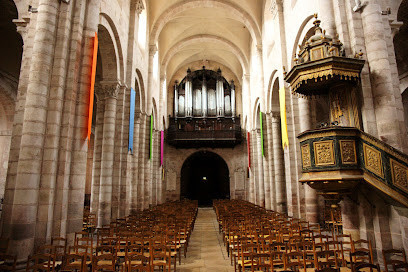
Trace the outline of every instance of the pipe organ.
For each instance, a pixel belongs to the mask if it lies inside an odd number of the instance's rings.
[[[187,75],[179,84],[176,80],[174,87],[174,116],[169,118],[169,127],[167,131],[167,139],[168,143],[178,148],[221,147],[232,148],[241,142],[241,134],[240,117],[236,115],[235,86],[233,81],[229,82],[222,76],[220,68],[216,71],[208,70],[204,68],[193,72],[188,68]]]
[[[235,86],[233,81],[229,82],[222,76],[220,68],[217,72],[210,70],[204,68],[193,72],[188,68],[186,77],[178,85],[178,81],[174,86],[174,117],[180,117],[235,117]]]

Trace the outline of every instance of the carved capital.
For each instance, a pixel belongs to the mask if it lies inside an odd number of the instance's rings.
[[[154,44],[153,44],[149,46],[149,54],[150,56],[154,56],[156,53],[158,49],[156,45]]]
[[[142,0],[136,0],[135,3],[135,10],[138,15],[140,15],[145,8]]]
[[[121,85],[119,81],[101,81],[97,83],[95,83],[95,94],[97,95],[98,99],[115,98],[116,98],[119,90],[122,85]]]

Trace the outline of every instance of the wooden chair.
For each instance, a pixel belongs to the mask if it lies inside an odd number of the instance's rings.
[[[0,271],[16,271],[16,267],[17,257],[13,255],[4,254],[0,254],[0,263],[1,261],[0,267]]]
[[[115,272],[116,258],[117,257],[113,254],[104,254],[100,255],[94,256],[92,258],[92,272],[103,271],[110,271]]]
[[[31,256],[28,256],[26,267],[26,271],[36,272],[42,271],[40,272],[47,271],[54,271],[55,267],[53,265],[53,261],[51,255],[48,255],[39,253]]]
[[[340,272],[340,268],[326,267],[323,268],[319,270],[315,269],[317,270],[314,272]]]
[[[151,251],[150,255],[151,261],[152,270],[154,270],[156,266],[157,267],[161,268],[164,272],[169,271],[171,271],[171,258],[168,254],[167,250],[168,250],[166,245],[164,244],[151,244]]]
[[[270,258],[270,254],[268,253],[251,253],[250,257],[251,263],[251,267],[250,265],[251,271],[252,272],[272,272],[272,267],[271,263],[269,259]]]
[[[335,269],[339,268],[337,251],[333,250],[325,250],[323,251],[316,251],[315,254],[315,267],[317,271],[326,267],[337,268]]]
[[[286,252],[272,251],[270,253],[270,259],[269,259],[271,266],[272,271],[280,271],[285,270],[286,262],[285,260],[286,256]]]
[[[72,253],[67,253],[64,257],[64,259],[61,270],[64,271],[78,271],[83,272],[81,271],[86,271],[86,265],[84,255],[80,255]]]
[[[375,272],[381,272],[380,267],[378,264],[366,263],[361,263],[356,265],[355,265],[353,269],[353,272],[359,272],[364,271],[364,272],[368,271],[372,272],[373,270],[373,269],[377,271]]]
[[[127,271],[130,272],[134,271],[141,272],[151,272],[152,270],[151,264],[149,258],[141,254],[130,254],[132,255],[128,255],[127,259],[125,261]]]
[[[292,252],[286,253],[285,264],[285,270],[300,271],[301,271],[305,272],[306,270],[305,256],[303,252],[300,252],[294,251]]]
[[[351,260],[355,263],[358,262],[362,262],[373,263],[373,254],[371,242],[370,240],[359,239],[361,240],[353,241],[352,242],[352,251],[355,252],[357,251],[362,252],[367,252],[368,254],[367,256],[363,255],[357,256],[356,255],[354,260]]]
[[[407,262],[405,251],[402,249],[389,249],[387,250],[382,250],[385,272],[389,272],[389,266],[393,267],[393,271],[396,271],[396,264],[400,270],[401,269],[405,268],[406,272],[408,272],[407,265],[403,265],[408,263]]]

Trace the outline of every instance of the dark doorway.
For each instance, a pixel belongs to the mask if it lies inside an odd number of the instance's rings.
[[[214,153],[205,151],[194,153],[194,154],[187,158],[182,167],[181,172],[181,197],[194,200],[198,200],[199,206],[212,206],[212,199],[228,199],[230,196],[229,172],[227,164],[221,157]]]

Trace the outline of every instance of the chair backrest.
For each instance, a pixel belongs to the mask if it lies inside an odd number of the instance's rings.
[[[54,269],[54,262],[52,258],[52,256],[44,254],[39,253],[31,256],[28,256],[26,267],[26,271],[53,271]]]
[[[0,271],[16,271],[16,267],[17,257],[13,255],[4,254],[0,254],[0,260],[1,262],[0,267]]]
[[[151,271],[151,267],[150,258],[141,254],[136,253],[132,253],[128,255],[127,256],[125,260],[125,266],[127,267],[127,271],[136,271],[140,272],[145,271]]]
[[[400,265],[400,268],[402,268],[401,264],[406,263],[407,263],[406,255],[404,250],[402,249],[390,249],[386,250],[382,250],[382,253],[384,262],[385,272],[389,272],[389,266],[391,266],[395,272],[395,265]]]
[[[378,270],[375,272],[381,272],[380,268],[378,264],[364,263],[359,263],[361,264],[356,264],[352,270],[354,272],[367,271],[366,267],[367,268],[371,269],[368,271],[372,272],[374,268],[376,270]]]
[[[292,252],[286,253],[285,264],[285,270],[288,269],[298,271],[306,271],[305,254],[302,252],[295,251],[297,252]]]
[[[116,260],[116,256],[113,254],[101,254],[103,255],[93,256],[92,259],[92,271],[115,271]]]
[[[66,255],[65,253],[64,259],[62,265],[62,270],[75,270],[84,271],[86,265],[85,261],[85,257],[86,256],[73,253],[67,253]]]
[[[270,254],[268,253],[251,253],[250,256],[251,271],[253,272],[258,271],[263,271],[267,272],[272,271],[272,266],[270,261],[269,263]]]
[[[334,250],[324,250],[322,251],[316,251],[314,261],[315,259],[315,265],[316,269],[321,269],[325,267],[331,267],[338,268],[339,266],[339,262],[337,254],[338,253]]]

